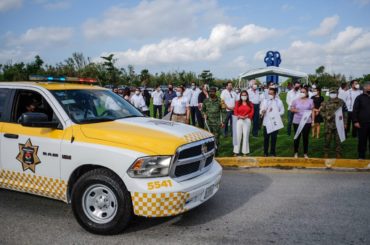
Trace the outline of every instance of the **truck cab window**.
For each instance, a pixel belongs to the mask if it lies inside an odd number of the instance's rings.
[[[9,89],[1,89],[0,92],[0,121],[4,120],[3,119],[4,113],[6,109],[6,104],[8,100],[6,99],[8,99]]]
[[[48,117],[48,121],[58,121],[58,120],[52,108],[49,104],[42,96],[42,95],[37,92],[29,90],[18,90],[16,94],[13,106],[12,121],[13,122],[17,123],[19,118],[23,113],[32,112],[36,112],[45,113]]]

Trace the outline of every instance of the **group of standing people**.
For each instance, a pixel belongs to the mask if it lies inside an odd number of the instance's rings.
[[[211,131],[215,136],[216,142],[220,143],[220,135],[233,138],[233,150],[235,157],[241,153],[247,156],[250,152],[249,140],[250,134],[254,137],[258,137],[258,133],[262,126],[264,141],[264,156],[276,156],[276,146],[279,130],[284,127],[282,117],[285,111],[284,105],[280,98],[277,86],[271,82],[261,93],[255,80],[251,80],[247,90],[233,89],[233,83],[229,81],[219,97],[216,95],[217,89],[204,85],[200,88],[193,82],[190,87],[180,86],[174,88],[170,84],[164,93],[158,85],[155,91],[150,94],[136,89],[134,95],[127,97],[127,93],[123,92],[123,97],[128,100],[145,114],[150,116],[149,109],[150,100],[153,99],[153,117],[163,118],[162,110],[164,106],[164,115],[172,114],[170,120],[193,125]],[[295,81],[291,90],[289,90],[286,97],[287,109],[287,135],[290,136],[294,132],[293,157],[299,157],[299,149],[301,138],[303,145],[303,157],[308,158],[310,132],[313,138],[320,138],[321,123],[325,124],[325,134],[324,156],[328,157],[331,141],[335,141],[336,145],[335,149],[337,158],[341,158],[341,143],[345,138],[352,127],[352,137],[358,137],[358,151],[360,159],[365,159],[367,144],[370,146],[370,82],[365,83],[362,92],[357,81],[351,81],[349,90],[343,84],[340,89],[330,88],[328,92],[329,98],[325,101],[321,88],[314,84],[310,87],[302,85],[299,81]]]

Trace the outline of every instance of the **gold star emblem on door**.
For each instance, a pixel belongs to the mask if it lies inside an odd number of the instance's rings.
[[[35,173],[36,167],[37,164],[42,163],[37,155],[39,146],[33,146],[31,141],[29,138],[25,144],[19,144],[19,153],[16,158],[16,159],[22,163],[22,167],[24,172],[28,169]]]

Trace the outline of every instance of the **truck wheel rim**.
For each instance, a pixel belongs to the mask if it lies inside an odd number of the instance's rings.
[[[83,211],[88,218],[93,221],[100,224],[104,224],[109,222],[114,219],[117,212],[118,206],[116,195],[114,193],[110,188],[104,185],[100,184],[96,184],[89,187],[84,193],[82,200]]]

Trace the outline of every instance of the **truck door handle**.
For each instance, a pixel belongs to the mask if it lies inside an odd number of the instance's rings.
[[[12,139],[18,139],[19,135],[15,134],[12,134],[6,133],[5,132],[4,137]]]

